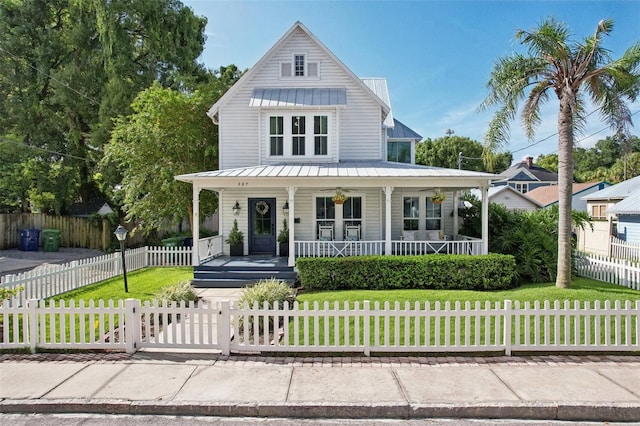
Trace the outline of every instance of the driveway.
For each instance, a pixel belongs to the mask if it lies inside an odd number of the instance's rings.
[[[62,264],[77,260],[104,255],[104,252],[99,250],[78,248],[60,248],[59,252],[29,251],[21,251],[17,249],[0,250],[0,276],[11,274],[15,274],[31,270],[42,265],[49,264]]]

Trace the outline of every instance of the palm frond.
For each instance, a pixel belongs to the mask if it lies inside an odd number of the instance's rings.
[[[524,105],[522,112],[522,117],[527,137],[531,140],[534,136],[534,129],[541,123],[540,112],[540,105],[549,99],[548,89],[552,87],[550,81],[544,80],[536,85],[531,91]]]

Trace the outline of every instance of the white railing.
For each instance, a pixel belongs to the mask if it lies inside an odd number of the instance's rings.
[[[202,264],[207,261],[223,253],[223,236],[220,235],[199,239],[198,242],[199,264]]]
[[[296,257],[332,257],[349,256],[378,255],[384,253],[385,241],[322,241],[317,240],[313,241],[295,241],[295,251]]]
[[[115,253],[58,265],[51,265],[18,274],[6,275],[0,278],[0,286],[11,289],[19,287],[23,288],[13,298],[2,302],[6,305],[20,305],[29,299],[45,299],[101,281],[115,277],[122,274],[121,252]],[[142,247],[125,251],[125,257],[127,270],[132,271],[151,266],[191,266],[191,247]]]
[[[640,291],[640,262],[635,262],[624,259],[618,259],[586,253],[575,252],[575,269],[577,275],[634,289]]]
[[[84,306],[66,305],[62,302],[29,301],[24,307],[0,307],[0,349],[15,348],[101,349],[125,350],[131,353],[142,348],[176,349],[181,348],[215,349],[227,354],[234,352],[361,352],[365,354],[391,352],[411,352],[432,353],[491,352],[511,355],[513,351],[578,352],[623,352],[640,350],[640,302],[564,302],[524,303],[508,301],[491,303],[409,303],[369,302],[309,304],[296,302],[279,307],[237,306],[228,301],[210,304],[158,304],[129,299],[124,302]]]
[[[404,240],[396,241],[392,241],[392,253],[398,255],[425,254],[455,254],[478,255],[482,253],[482,240],[469,238],[464,240],[446,241],[442,240],[432,241],[408,241]]]
[[[610,247],[610,255],[612,258],[623,259],[638,262],[640,262],[640,243],[632,243],[624,241],[614,236],[611,236]]]

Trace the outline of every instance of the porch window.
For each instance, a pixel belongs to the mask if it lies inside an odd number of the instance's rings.
[[[320,237],[320,226],[329,226],[334,227],[335,221],[335,204],[331,197],[316,197],[316,238],[319,239]]]
[[[328,155],[328,116],[314,116],[314,134],[315,144],[314,155]]]
[[[434,204],[430,197],[426,197],[426,223],[425,230],[442,230],[441,224],[442,220],[441,214],[442,212],[442,208],[441,204]]]
[[[291,130],[292,134],[292,155],[297,156],[295,155],[304,156],[305,154],[305,136],[304,136],[306,132],[305,127],[305,116],[292,116],[292,126]]]
[[[346,232],[347,226],[359,226],[362,233],[362,197],[350,197],[344,202],[343,207],[344,231],[345,235],[344,236],[345,241],[347,238]]]
[[[419,203],[419,197],[404,197],[403,219],[403,230],[419,230],[419,218],[420,214]]]
[[[284,136],[283,116],[271,116],[270,119],[270,155],[275,156],[283,156],[283,144]]]
[[[407,163],[411,163],[411,142],[396,142],[392,141],[387,143],[387,153],[388,161],[392,162]]]

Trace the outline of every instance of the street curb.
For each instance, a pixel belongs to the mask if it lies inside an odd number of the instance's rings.
[[[542,420],[591,421],[606,421],[627,422],[640,421],[640,403],[617,403],[605,404],[583,403],[569,404],[547,403],[505,403],[415,404],[399,402],[363,403],[308,402],[294,403],[244,403],[196,401],[139,401],[82,399],[18,400],[5,399],[0,402],[0,413],[10,414],[21,413],[55,414],[68,413],[146,415],[184,415],[230,417],[313,418],[392,419],[463,418]]]

